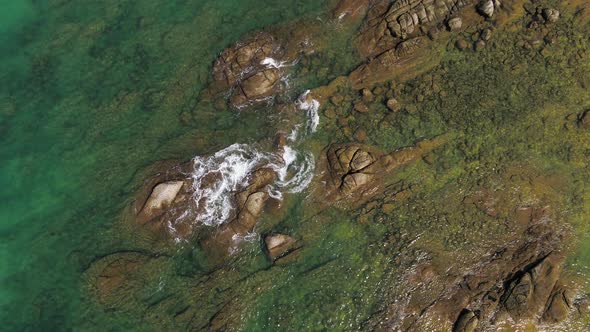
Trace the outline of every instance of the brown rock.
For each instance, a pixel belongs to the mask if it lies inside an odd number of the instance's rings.
[[[365,130],[361,129],[359,129],[355,132],[354,137],[355,139],[360,142],[364,142],[367,138],[367,134],[366,134]]]
[[[481,0],[477,7],[478,11],[484,16],[488,18],[492,17],[495,11],[495,3],[499,0]]]
[[[155,186],[138,216],[138,222],[144,223],[163,213],[173,202],[181,189],[184,183],[183,181],[170,181],[168,182],[160,183]]]
[[[277,59],[281,56],[281,51],[280,46],[276,41],[273,36],[267,33],[258,33],[249,39],[223,51],[213,67],[213,77],[215,81],[221,89],[226,89],[236,85],[241,78],[245,76],[249,76],[265,68],[261,63],[265,58],[269,57]]]
[[[543,8],[542,14],[543,18],[548,22],[553,23],[557,22],[560,16],[560,12],[558,10],[550,8],[545,8],[544,10]]]
[[[544,313],[542,317],[543,320],[549,323],[557,323],[562,321],[566,319],[571,309],[569,304],[570,302],[568,298],[565,290],[560,287],[556,287],[547,304],[547,309]]]
[[[387,107],[390,111],[395,112],[399,111],[400,107],[399,102],[394,98],[390,98],[389,100],[388,98],[386,105]]]
[[[590,128],[590,110],[582,113],[579,117],[579,122],[580,126],[586,128]]]
[[[469,48],[469,44],[465,39],[461,38],[460,38],[456,41],[455,46],[460,50],[464,50]]]
[[[274,68],[270,68],[259,72],[245,79],[240,85],[232,97],[232,104],[237,107],[242,106],[248,103],[260,100],[270,96],[275,92],[275,88],[280,80],[280,73],[279,69]]]
[[[477,40],[474,45],[474,49],[475,51],[479,51],[483,49],[486,45],[485,41],[481,40]]]
[[[361,101],[356,101],[354,104],[354,110],[360,113],[368,113],[369,111],[368,107]]]
[[[459,17],[455,17],[448,20],[447,25],[450,31],[457,31],[461,29],[462,27],[462,19]]]
[[[371,90],[366,88],[362,90],[362,96],[363,102],[368,103],[370,103],[374,101],[375,97],[371,91]]]
[[[493,33],[491,29],[487,28],[482,31],[480,35],[480,38],[485,41],[489,41],[491,38]]]
[[[295,249],[297,242],[295,239],[289,236],[281,234],[272,234],[266,236],[264,240],[265,244],[266,251],[269,258],[273,261],[287,254],[294,249]]]

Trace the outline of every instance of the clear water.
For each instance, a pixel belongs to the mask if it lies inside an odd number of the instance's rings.
[[[246,33],[279,22],[308,15],[313,16],[327,4],[323,1],[308,0],[296,1],[240,0],[208,1],[30,1],[8,0],[0,13],[0,179],[0,285],[0,320],[5,331],[76,329],[81,320],[97,315],[91,309],[80,305],[81,274],[93,257],[117,250],[122,244],[113,242],[110,229],[141,179],[138,171],[158,160],[174,158],[186,160],[195,155],[210,152],[233,143],[254,141],[266,134],[256,124],[261,122],[256,115],[237,116],[231,112],[214,110],[211,105],[198,104],[199,93],[208,79],[211,65],[218,53]],[[125,324],[110,322],[99,329],[129,329]],[[181,120],[193,116],[193,121]]]

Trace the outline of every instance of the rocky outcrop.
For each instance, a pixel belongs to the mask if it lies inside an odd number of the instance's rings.
[[[231,104],[237,108],[268,97],[277,91],[282,74],[277,66],[283,55],[283,49],[271,34],[261,32],[244,41],[239,43],[234,46],[223,51],[215,63],[213,69],[213,91],[218,92],[231,91]]]
[[[401,42],[392,48],[380,54],[375,58],[360,66],[349,75],[349,79],[351,84],[354,89],[360,89],[373,86],[374,84],[390,80],[395,77],[398,81],[408,76],[417,75],[420,71],[418,67],[422,66],[428,59],[423,56],[426,50],[422,48],[427,42],[426,37],[418,36]]]
[[[325,163],[327,171],[324,180],[326,184],[326,193],[329,200],[338,200],[345,197],[352,198],[353,193],[355,199],[360,199],[381,185],[384,177],[394,170],[417,160],[446,141],[443,137],[419,142],[413,147],[402,149],[386,154],[366,145],[354,144],[335,144],[328,147],[325,153]]]
[[[505,244],[495,248],[461,276],[452,276],[445,272],[431,274],[426,282],[417,284],[414,293],[421,294],[421,298],[408,307],[403,305],[393,305],[388,309],[392,311],[391,321],[400,324],[386,327],[405,331],[428,330],[433,322],[443,330],[463,331],[496,330],[499,325],[542,321],[554,323],[564,320],[572,310],[571,299],[562,283],[561,265],[565,256],[559,252],[563,234],[555,229],[550,211],[538,208],[530,214],[531,218],[524,230],[516,232],[511,238],[504,239]],[[410,285],[416,285],[415,281],[409,280]],[[398,316],[398,312],[405,312],[404,316]],[[410,328],[399,328],[405,326]]]
[[[380,1],[375,3],[369,11],[366,22],[361,31],[358,43],[360,53],[365,57],[372,57],[382,53],[393,48],[402,40],[409,39],[423,33],[422,28],[428,28],[444,22],[452,15],[457,13],[460,9],[468,5],[472,4],[472,0],[401,0],[397,1]]]

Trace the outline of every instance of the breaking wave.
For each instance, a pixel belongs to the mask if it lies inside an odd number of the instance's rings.
[[[196,217],[197,222],[210,226],[223,224],[235,216],[236,204],[234,200],[234,195],[250,183],[252,172],[260,168],[269,168],[275,171],[277,175],[277,181],[268,188],[271,196],[278,199],[282,199],[282,193],[295,193],[303,191],[312,180],[315,167],[315,162],[312,153],[301,153],[288,146],[282,147],[283,153],[262,152],[250,145],[244,144],[234,144],[210,156],[204,157],[194,157],[193,162],[193,171],[191,175],[194,190],[193,199],[195,205]]]

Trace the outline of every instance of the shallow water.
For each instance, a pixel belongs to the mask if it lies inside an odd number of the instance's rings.
[[[388,152],[443,133],[452,137],[452,143],[420,162],[390,177],[392,196],[386,193],[358,209],[324,208],[306,188],[308,179],[299,179],[295,186],[283,177],[275,186],[284,197],[282,208],[261,218],[254,234],[245,235],[227,271],[218,272],[199,247],[184,241],[170,251],[120,224],[121,214],[157,160],[210,160],[205,157],[234,144],[267,144],[282,123],[269,106],[242,113],[220,107],[200,94],[209,79],[212,64],[219,52],[247,33],[299,18],[315,21],[334,1],[205,0],[195,1],[50,1],[31,4],[10,0],[8,10],[0,14],[0,161],[0,223],[0,318],[6,330],[173,330],[187,327],[173,320],[187,312],[194,315],[188,327],[202,330],[221,311],[222,323],[232,322],[247,330],[366,330],[372,316],[382,310],[384,303],[402,297],[400,280],[431,254],[434,262],[457,273],[467,262],[452,260],[463,252],[485,253],[506,230],[505,225],[473,208],[457,209],[465,195],[485,186],[522,193],[517,199],[506,194],[508,204],[532,202],[540,195],[561,209],[556,214],[576,233],[579,243],[568,261],[568,271],[587,281],[590,265],[587,196],[584,190],[588,183],[584,159],[590,146],[590,138],[582,131],[562,132],[566,115],[590,108],[590,96],[579,81],[590,80],[589,62],[566,65],[574,50],[563,46],[567,40],[585,49],[590,43],[582,29],[570,29],[568,20],[559,27],[566,32],[550,60],[514,46],[515,34],[507,32],[481,53],[458,52],[453,46],[438,50],[440,65],[401,86],[380,85],[382,89],[395,91],[408,110],[393,116],[381,105],[373,106],[369,115],[297,98],[305,92],[349,72],[358,61],[345,39],[335,32],[324,52],[304,59],[291,70],[291,89],[281,99],[301,109],[297,119],[299,141],[289,143],[302,156],[318,156],[327,143],[354,141],[351,131],[366,130],[368,143]],[[101,258],[114,253],[155,254],[127,298],[115,308],[100,305],[89,295],[85,273]],[[285,266],[272,266],[260,249],[260,235],[270,232],[294,233],[306,241],[299,259]],[[506,181],[499,172],[521,164],[521,176],[562,174],[555,183],[534,185]],[[411,186],[414,198],[397,204],[397,190]],[[227,208],[227,202],[221,200],[211,203]],[[269,160],[269,149],[260,148]],[[344,95],[356,95],[350,91],[338,91]],[[232,312],[223,312],[228,302]],[[239,167],[228,170],[234,176]],[[208,282],[211,273],[218,279]]]
[[[2,330],[57,330],[76,327],[84,319],[95,316],[91,309],[80,306],[81,274],[92,257],[114,251],[122,244],[111,241],[110,229],[138,182],[137,172],[155,161],[173,158],[187,160],[196,155],[211,152],[235,142],[250,142],[266,135],[256,124],[264,121],[256,116],[238,116],[230,112],[219,112],[210,107],[196,110],[199,92],[208,78],[211,65],[218,53],[246,33],[279,22],[315,13],[326,5],[321,1],[278,2],[265,0],[212,1],[42,1],[33,3],[10,0],[0,14],[1,57],[0,70],[0,146],[1,226],[0,263]],[[130,327],[111,322],[98,329],[126,329]],[[196,120],[183,122],[183,118],[193,114]]]

